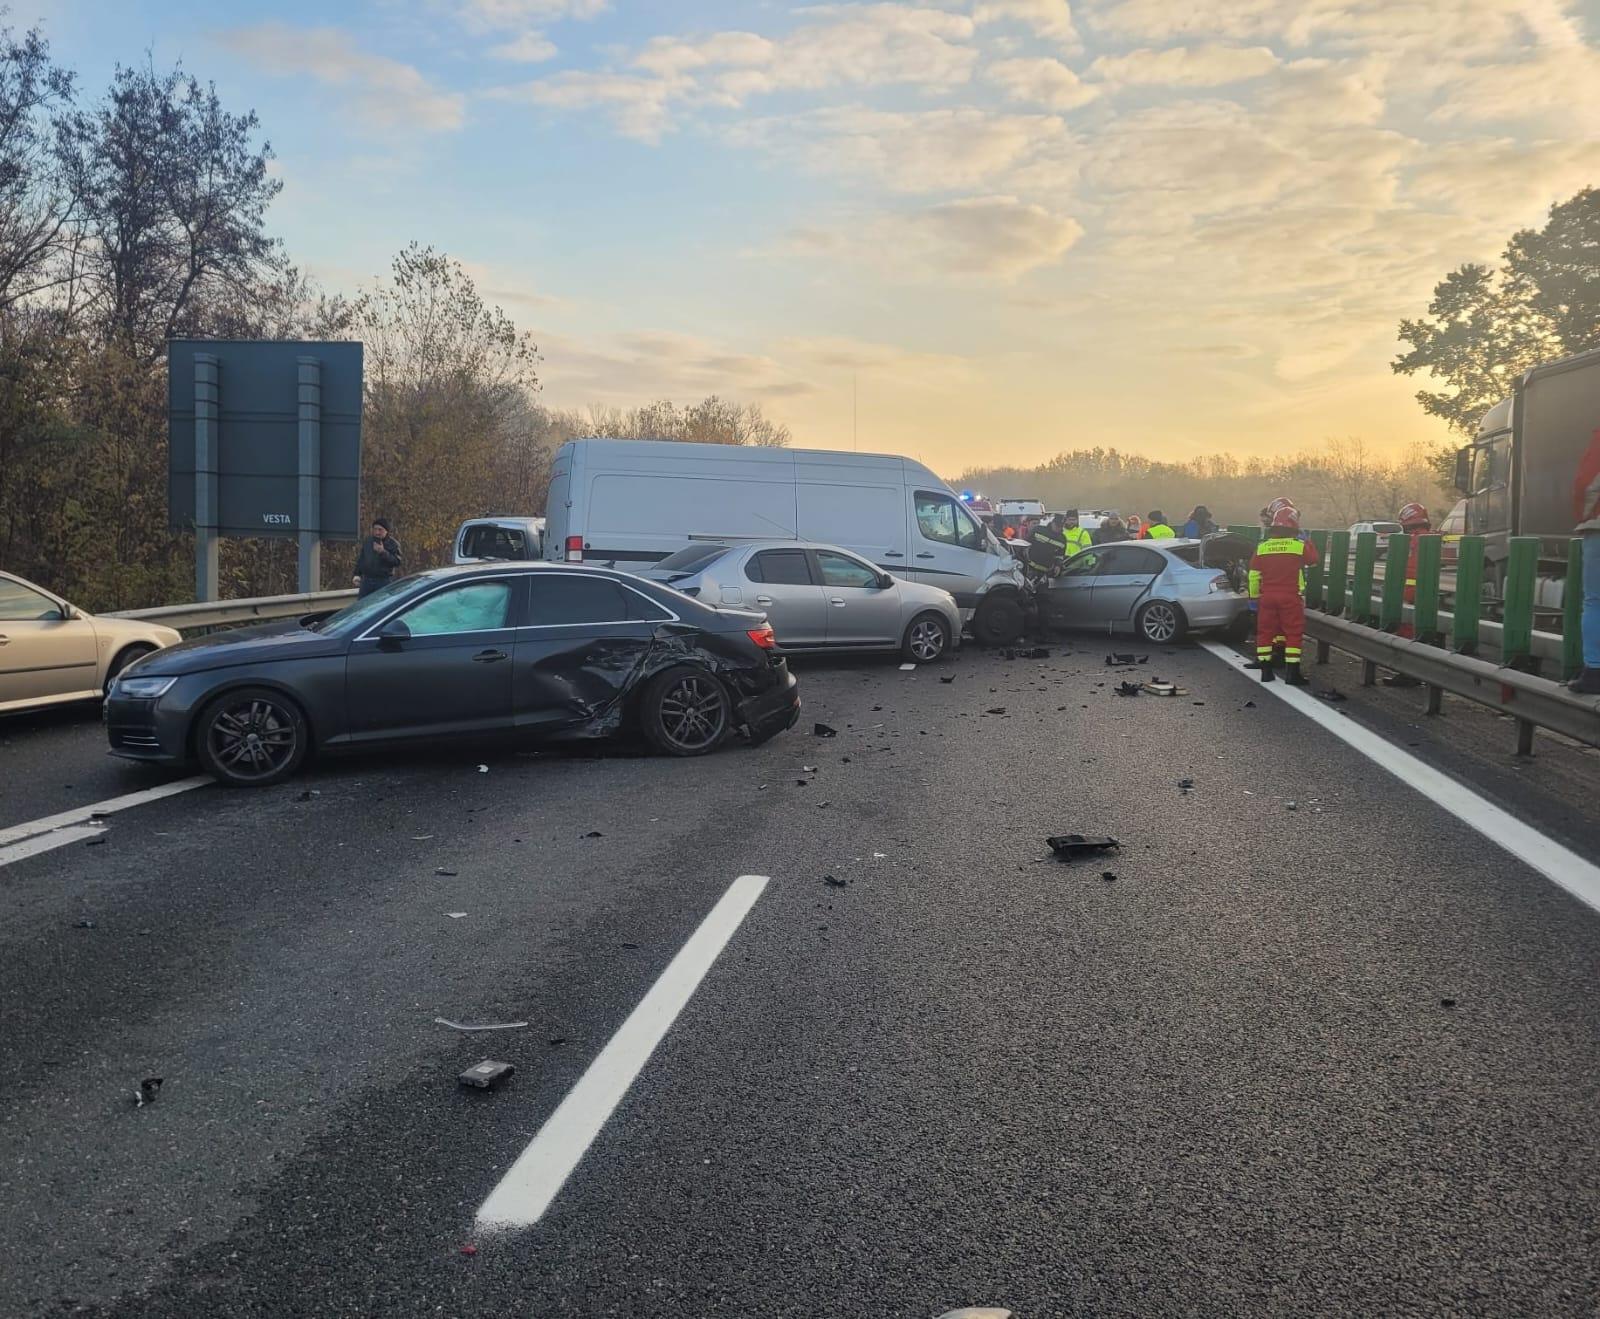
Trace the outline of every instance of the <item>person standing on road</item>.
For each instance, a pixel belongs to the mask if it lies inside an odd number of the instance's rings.
[[[358,599],[379,589],[390,582],[402,561],[401,550],[387,517],[374,518],[369,536],[363,543],[357,559],[353,582],[358,590]]]
[[[1098,545],[1125,541],[1129,539],[1127,528],[1118,514],[1112,513],[1103,518],[1099,528],[1093,533],[1092,544]]]
[[[1600,431],[1596,431],[1574,482],[1574,509],[1579,520],[1574,533],[1582,537],[1582,572],[1583,606],[1581,627],[1584,669],[1567,686],[1577,695],[1600,695]]]
[[[1073,508],[1065,511],[1061,516],[1064,522],[1064,529],[1062,533],[1066,554],[1069,558],[1094,544],[1090,530],[1081,527],[1079,509]]]
[[[1145,526],[1140,535],[1139,539],[1162,539],[1175,538],[1176,533],[1172,527],[1166,523],[1164,513],[1159,510],[1153,510],[1148,513]]]
[[[1050,577],[1058,575],[1065,558],[1063,543],[1063,515],[1057,515],[1047,521],[1041,519],[1030,532],[1027,559],[1028,566]]]
[[[1274,516],[1271,536],[1260,543],[1249,564],[1249,596],[1258,602],[1257,627],[1257,659],[1263,683],[1274,681],[1272,661],[1275,644],[1281,638],[1284,646],[1286,681],[1293,686],[1307,686],[1301,667],[1305,619],[1304,591],[1305,569],[1320,562],[1314,542],[1298,538],[1298,518],[1287,506]]]
[[[1183,529],[1183,536],[1187,539],[1200,539],[1215,532],[1218,528],[1207,507],[1203,504],[1195,506]]]

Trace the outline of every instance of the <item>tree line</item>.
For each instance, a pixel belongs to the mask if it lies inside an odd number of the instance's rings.
[[[554,411],[539,402],[538,347],[501,309],[487,303],[459,262],[417,243],[397,254],[385,279],[354,293],[328,293],[311,281],[269,229],[269,208],[281,188],[256,114],[231,112],[213,87],[180,68],[119,67],[99,97],[86,98],[74,73],[57,65],[41,32],[0,28],[0,564],[96,610],[135,608],[192,598],[193,538],[168,531],[166,343],[171,338],[353,338],[365,342],[363,516],[388,515],[401,531],[410,567],[445,561],[459,521],[488,512],[542,513],[553,448],[577,435],[604,434],[735,444],[781,445],[791,437],[758,408],[711,398],[687,407],[664,401],[638,410]],[[296,552],[292,540],[229,540],[221,545],[221,585],[225,597],[293,591]],[[336,545],[325,554],[324,580],[335,585],[348,577],[355,547]]]

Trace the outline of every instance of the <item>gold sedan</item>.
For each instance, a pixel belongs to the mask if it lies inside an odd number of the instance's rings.
[[[181,641],[178,631],[152,622],[86,614],[61,598],[13,574],[0,572],[0,713],[102,697],[115,676],[138,658]]]

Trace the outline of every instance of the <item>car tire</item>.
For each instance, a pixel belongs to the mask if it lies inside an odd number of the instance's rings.
[[[202,768],[225,787],[263,787],[283,781],[299,769],[309,749],[309,727],[298,705],[282,693],[269,688],[246,687],[224,693],[206,704],[194,726],[194,749]]]
[[[1026,624],[1026,613],[1020,601],[1013,595],[1001,595],[988,598],[979,606],[972,623],[974,637],[980,645],[992,647],[1011,645],[1022,637]]]
[[[644,736],[654,749],[664,754],[680,757],[704,755],[716,750],[730,735],[734,720],[732,702],[725,685],[712,674],[702,669],[678,668],[661,674],[650,680],[643,693],[639,710],[640,726]]]
[[[1135,619],[1136,632],[1141,640],[1151,645],[1166,645],[1175,644],[1184,640],[1188,629],[1186,618],[1180,606],[1169,601],[1154,600],[1148,602],[1139,609]]]
[[[950,627],[946,620],[938,614],[929,612],[916,616],[907,627],[902,643],[901,652],[904,660],[913,663],[932,663],[944,658],[950,647],[952,636]]]
[[[155,651],[157,647],[151,644],[137,643],[128,646],[115,656],[107,671],[103,687],[103,694],[108,695],[112,684],[116,677],[134,662]]]

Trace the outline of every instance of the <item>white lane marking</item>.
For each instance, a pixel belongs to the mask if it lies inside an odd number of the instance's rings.
[[[207,776],[196,776],[87,805],[21,824],[0,828],[0,846],[55,830],[89,822],[92,817],[106,815],[197,788],[212,782]]]
[[[737,878],[482,1204],[476,1217],[479,1227],[529,1227],[542,1217],[769,882],[767,876],[745,875]]]
[[[1600,869],[1431,765],[1346,717],[1335,713],[1305,689],[1289,687],[1281,683],[1257,684],[1260,689],[1275,695],[1405,783],[1593,909],[1600,911]],[[1217,642],[1200,642],[1202,647],[1243,673],[1244,658]]]
[[[31,837],[12,844],[0,847],[0,868],[26,858],[98,836],[106,831],[102,827],[82,825],[64,828]]]

